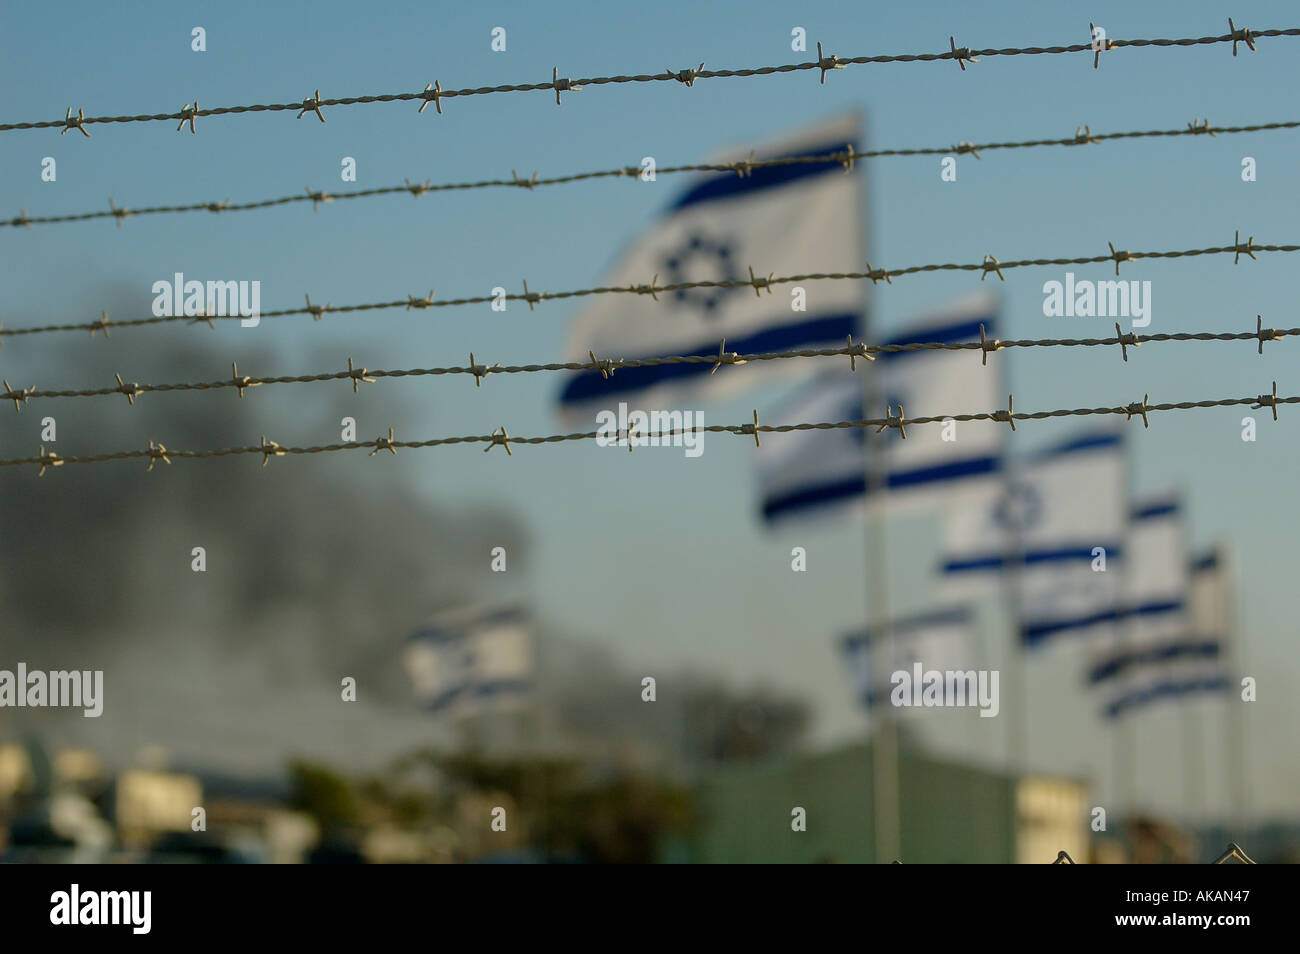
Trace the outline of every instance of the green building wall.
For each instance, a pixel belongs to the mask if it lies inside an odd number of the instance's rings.
[[[875,846],[871,747],[868,743],[828,753],[764,764],[723,767],[700,783],[696,791],[696,823],[686,845],[690,861],[701,863],[865,863],[895,860],[875,858]],[[900,758],[901,860],[905,863],[1013,863],[1015,859],[1015,781],[1005,776],[904,752]],[[792,809],[806,809],[806,831],[792,831]]]

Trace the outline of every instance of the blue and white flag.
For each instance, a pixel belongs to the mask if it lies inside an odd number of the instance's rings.
[[[788,406],[763,421],[774,425],[879,419],[901,407],[905,418],[990,412],[1006,405],[997,361],[984,367],[974,351],[915,350],[878,353],[876,362],[860,363],[856,374],[845,365],[829,368],[798,391]],[[861,505],[866,499],[866,428],[794,431],[764,435],[761,452],[757,454],[763,518],[771,524],[797,518],[841,516],[846,505]],[[952,504],[955,492],[999,479],[1005,426],[987,421],[944,424],[932,423],[908,428],[906,439],[893,427],[885,440],[886,496],[888,507],[923,508]],[[919,321],[912,322],[883,344],[979,341],[981,323],[989,337],[994,337],[998,302],[991,293],[979,293],[965,297]],[[865,414],[864,374],[877,374],[880,406]]]
[[[1185,541],[1182,505],[1176,493],[1164,493],[1144,496],[1132,504],[1126,544],[1119,625],[1108,639],[1101,641],[1088,666],[1087,681],[1103,690],[1103,713],[1112,719],[1149,699],[1164,695],[1153,688],[1160,679],[1158,674],[1168,647],[1186,644],[1192,632],[1189,597],[1191,584]]]
[[[967,671],[976,667],[977,644],[974,614],[969,606],[952,606],[899,619],[890,626],[891,655],[885,641],[873,639],[869,630],[844,637],[842,648],[849,663],[856,698],[868,709],[890,699],[892,673],[899,671],[911,673],[918,662],[927,671]]]
[[[463,609],[442,614],[408,637],[403,660],[422,706],[430,711],[450,710],[460,716],[513,704],[532,686],[534,674],[532,635],[528,616],[521,608],[511,607],[491,610]]]
[[[666,285],[697,281],[750,281],[750,269],[760,278],[822,272],[847,272],[864,270],[862,166],[829,159],[750,169],[744,176],[728,170],[703,174],[675,200],[661,220],[634,242],[602,285],[617,287]],[[805,282],[806,311],[792,311],[791,285],[761,291],[747,285],[685,289],[648,294],[596,295],[574,319],[566,352],[568,361],[589,362],[589,351],[599,359],[642,359],[673,355],[717,355],[724,338],[727,352],[753,353],[843,346],[849,334],[857,334],[863,305],[863,284],[849,279]],[[808,374],[812,370],[807,360],[767,361],[711,374],[709,363],[623,368],[606,377],[594,369],[569,373],[560,394],[562,414],[571,421],[628,399],[666,401],[685,396],[717,396],[778,377]],[[848,116],[753,150],[748,147],[712,159],[717,164],[782,157],[816,157],[860,149],[858,117]]]
[[[979,502],[947,511],[939,593],[942,599],[971,599],[983,593],[1001,594],[1003,570],[1014,570],[1023,641],[1032,647],[1058,636],[1096,635],[1100,631],[1113,631],[1119,606],[1122,548],[1127,522],[1125,443],[1119,430],[1107,428],[1083,432],[1032,457],[1003,483],[989,486]]]
[[[1230,624],[1229,592],[1226,572],[1216,549],[1192,562],[1190,569],[1190,589],[1188,602],[1188,627],[1184,634],[1112,654],[1096,663],[1088,675],[1092,683],[1104,683],[1111,679],[1123,687],[1106,704],[1106,714],[1113,718],[1155,702],[1206,693],[1225,692],[1230,688],[1227,665],[1227,636]]]

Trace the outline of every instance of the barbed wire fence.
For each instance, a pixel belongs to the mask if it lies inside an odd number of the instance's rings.
[[[1259,315],[1255,331],[1145,334],[1124,333],[1116,322],[1114,337],[998,340],[981,333],[978,341],[870,345],[848,338],[845,347],[750,353],[728,352],[723,338],[716,354],[691,354],[632,359],[588,355],[590,360],[510,365],[479,363],[471,351],[467,366],[367,370],[348,359],[348,369],[299,375],[243,376],[232,362],[230,379],[156,384],[128,382],[116,374],[116,386],[75,389],[13,388],[6,379],[0,397],[20,411],[30,400],[124,396],[132,406],[138,396],[153,393],[235,390],[240,399],[246,390],[264,385],[350,381],[353,389],[388,378],[471,375],[477,388],[490,374],[593,371],[607,378],[624,369],[684,364],[720,366],[809,358],[849,358],[851,369],[882,354],[913,351],[979,351],[982,365],[997,351],[1022,348],[1118,347],[1127,363],[1128,348],[1154,342],[1188,341],[1217,342],[1255,341],[1262,356],[1264,342],[1300,336],[1300,328],[1265,329]],[[953,37],[948,52],[847,57],[824,56],[819,43],[817,61],[737,70],[688,69],[663,73],[562,79],[555,68],[551,82],[444,90],[436,81],[419,92],[321,99],[319,90],[301,102],[202,108],[195,102],[174,113],[88,117],[69,108],[63,120],[0,124],[0,132],[54,128],[90,137],[88,125],[174,121],[196,133],[196,118],[259,112],[295,111],[299,120],[310,113],[325,123],[323,108],[419,100],[421,114],[431,102],[441,114],[443,100],[496,93],[552,91],[559,106],[562,94],[591,86],[674,81],[690,88],[699,79],[738,78],[817,70],[824,84],[828,72],[852,65],[955,61],[962,70],[986,57],[1091,53],[1095,69],[1102,53],[1129,47],[1185,48],[1230,43],[1235,57],[1240,43],[1253,51],[1258,38],[1300,36],[1300,29],[1240,30],[1229,19],[1229,34],[1196,38],[1128,40],[1102,38],[1068,46],[979,49],[957,46]],[[536,293],[523,282],[523,292],[435,300],[433,289],[427,296],[349,305],[315,304],[260,313],[259,317],[355,313],[396,308],[411,310],[523,301],[532,309],[541,302],[610,294],[651,295],[693,289],[752,288],[756,296],[777,286],[824,280],[890,281],[901,276],[943,271],[979,272],[981,280],[1013,268],[1114,263],[1116,277],[1123,262],[1231,254],[1235,265],[1262,252],[1300,252],[1300,245],[1242,243],[1237,231],[1233,244],[1178,251],[1133,252],[1109,246],[1109,255],[1001,260],[990,254],[979,263],[937,263],[849,272],[762,276],[749,267],[749,280],[706,280],[659,285],[657,274],[647,283]],[[895,431],[906,441],[908,427],[947,422],[991,422],[1016,428],[1018,422],[1067,417],[1122,415],[1127,422],[1162,412],[1244,406],[1270,410],[1276,422],[1280,405],[1300,404],[1300,396],[1279,396],[1276,380],[1270,392],[1251,396],[1151,404],[1149,395],[1122,405],[1017,412],[1010,393],[1005,409],[907,418],[903,407],[889,407],[885,416],[857,420],[762,424],[755,409],[751,423],[662,429],[642,434],[633,427],[615,432],[613,445],[631,450],[702,432],[751,438],[758,449],[767,434],[869,428]],[[62,456],[41,446],[36,456],[0,460],[0,467],[34,466],[38,477],[65,465],[130,460],[171,465],[174,459],[205,460],[239,456],[260,457],[263,468],[274,458],[366,449],[369,455],[470,443],[513,456],[512,446],[590,441],[611,435],[601,431],[513,437],[502,424],[490,434],[399,441],[390,426],[385,438],[312,446],[283,446],[263,435],[257,445],[200,450],[175,450],[150,439],[147,448],[99,454]],[[118,226],[133,216],[255,210],[312,202],[314,209],[337,200],[499,188],[527,189],[601,179],[641,178],[643,167],[629,166],[542,178],[538,175],[438,184],[429,181],[333,193],[308,187],[303,194],[236,203],[227,200],[128,208],[109,201],[109,210],[30,218],[24,209],[0,228],[114,219]],[[1094,134],[1084,125],[1071,137],[859,151],[851,148],[809,157],[784,157],[658,167],[655,173],[732,172],[743,178],[758,169],[797,164],[839,162],[849,173],[857,160],[892,156],[979,155],[996,150],[1087,145],[1130,139],[1242,134],[1300,128],[1300,120],[1216,127],[1197,119],[1185,127]],[[104,309],[98,321],[0,329],[0,338],[72,331],[110,334],[110,329],[184,321],[194,324],[247,317],[237,314],[166,315],[112,322]],[[1232,842],[1212,864],[1255,862]],[[1060,850],[1053,864],[1075,864],[1069,853]]]
[[[902,276],[945,271],[981,272],[981,281],[992,274],[1005,281],[1004,270],[1029,267],[1113,263],[1117,277],[1122,262],[1232,254],[1237,265],[1243,255],[1255,261],[1257,252],[1300,252],[1300,244],[1256,244],[1252,235],[1243,243],[1237,230],[1233,244],[1185,250],[1137,252],[1117,249],[1109,242],[1109,253],[1104,255],[1026,259],[1003,261],[989,254],[980,263],[935,263],[888,269],[873,269],[868,261],[864,271],[840,272],[814,272],[777,277],[773,272],[762,278],[749,265],[749,279],[700,280],[659,285],[657,274],[648,283],[619,286],[602,286],[555,292],[531,291],[524,279],[522,293],[506,293],[501,285],[501,293],[436,300],[432,289],[427,296],[351,305],[313,304],[308,293],[305,306],[259,312],[258,319],[309,313],[316,320],[327,314],[361,312],[400,308],[417,310],[519,301],[527,302],[531,311],[540,302],[613,294],[647,295],[657,300],[660,293],[703,288],[752,288],[756,295],[775,286],[827,280],[870,280],[874,284]],[[246,319],[240,314],[184,314],[111,321],[103,309],[98,321],[10,328],[0,327],[0,342],[6,337],[73,331],[104,332],[107,339],[110,328],[147,326],[177,322],[212,324],[214,320]]]
[[[194,134],[197,118],[263,112],[295,112],[298,120],[311,113],[324,124],[323,109],[341,106],[419,101],[421,114],[430,102],[441,113],[443,100],[500,93],[541,92],[553,93],[558,106],[562,95],[588,87],[674,81],[690,88],[701,79],[743,78],[795,72],[819,71],[822,85],[830,71],[858,65],[956,61],[962,71],[988,57],[1092,53],[1093,67],[1098,68],[1102,53],[1127,48],[1183,48],[1230,43],[1235,57],[1240,43],[1254,52],[1256,40],[1267,38],[1300,36],[1298,28],[1253,30],[1239,27],[1229,18],[1229,33],[1191,38],[1111,39],[1091,25],[1088,43],[1051,46],[975,49],[957,45],[952,35],[947,52],[913,54],[885,54],[845,57],[823,54],[821,43],[817,43],[818,59],[809,62],[741,69],[706,69],[704,61],[697,67],[651,74],[601,76],[581,78],[560,77],[556,66],[550,82],[515,84],[443,90],[439,81],[427,84],[423,91],[323,99],[318,88],[311,96],[295,102],[201,108],[196,100],[175,112],[112,116],[86,116],[80,107],[75,118],[69,106],[63,119],[0,124],[0,132],[57,128],[63,133],[74,130],[89,138],[88,125],[179,121],[178,132],[187,125]]]
[[[1239,406],[1270,408],[1276,421],[1278,406],[1300,403],[1300,396],[1278,397],[1276,380],[1270,393],[1246,397],[1150,404],[1149,393],[1140,401],[1123,405],[1027,412],[1015,412],[1013,395],[1008,396],[1007,409],[988,412],[943,414],[906,418],[903,407],[889,408],[886,418],[772,425],[762,424],[755,409],[752,423],[736,425],[713,425],[663,429],[642,434],[633,426],[615,431],[613,445],[633,449],[637,446],[658,446],[666,439],[711,433],[751,437],[760,448],[762,434],[875,427],[878,433],[888,429],[897,430],[902,438],[907,439],[907,427],[925,424],[980,421],[1006,423],[1015,431],[1017,421],[1070,417],[1123,415],[1128,421],[1137,417],[1149,428],[1149,414],[1172,411]],[[274,457],[370,449],[369,457],[386,450],[396,456],[398,449],[417,449],[459,444],[486,444],[485,453],[500,445],[512,457],[511,446],[595,440],[612,436],[603,431],[577,432],[539,437],[511,436],[503,424],[488,435],[459,436],[410,441],[396,440],[393,427],[388,429],[388,436],[369,441],[289,448],[263,436],[258,445],[199,451],[171,450],[161,443],[149,442],[148,448],[95,455],[66,457],[46,452],[42,444],[38,456],[0,460],[0,467],[39,465],[39,477],[49,468],[72,464],[100,463],[117,460],[148,459],[148,471],[159,461],[170,465],[172,459],[206,459],[246,455],[261,455],[263,467]]]
[[[1262,317],[1257,315],[1256,331],[1233,332],[1124,333],[1116,322],[1114,338],[1008,339],[989,338],[980,324],[980,340],[956,342],[913,342],[878,345],[854,343],[850,334],[845,347],[750,353],[726,352],[723,338],[716,354],[670,355],[638,359],[599,358],[590,350],[588,360],[519,365],[482,364],[471,351],[469,365],[381,370],[355,366],[350,356],[347,369],[298,375],[242,376],[233,362],[231,378],[211,381],[152,384],[124,381],[118,373],[116,386],[76,389],[13,388],[5,379],[0,401],[12,401],[17,412],[32,399],[82,398],[124,395],[133,406],[136,397],[144,394],[233,389],[242,399],[245,390],[269,384],[303,384],[348,380],[356,393],[361,383],[376,383],[378,379],[456,375],[473,375],[477,387],[489,375],[555,372],[596,372],[607,378],[622,369],[683,365],[711,365],[710,374],[720,367],[803,358],[849,357],[851,370],[856,370],[856,359],[871,361],[881,354],[924,351],[980,351],[982,365],[987,365],[988,355],[1009,349],[1068,347],[1120,347],[1123,362],[1128,362],[1128,348],[1151,342],[1222,342],[1251,340],[1257,342],[1257,353],[1263,355],[1263,343],[1300,335],[1300,327],[1280,329],[1263,328]]]
[[[110,197],[108,210],[49,216],[28,216],[25,209],[12,219],[0,221],[0,227],[29,227],[39,224],[69,223],[114,218],[119,226],[125,219],[137,216],[199,212],[219,213],[254,210],[311,202],[314,210],[337,200],[359,199],[406,193],[416,198],[428,193],[499,188],[530,190],[535,188],[602,179],[643,179],[647,170],[636,165],[541,178],[535,170],[529,178],[522,178],[513,169],[511,178],[435,184],[428,180],[378,188],[329,192],[307,187],[303,193],[234,204],[230,199],[134,208],[117,206]],[[932,147],[856,150],[850,147],[820,155],[753,158],[723,163],[697,163],[655,167],[655,176],[700,172],[734,172],[743,178],[755,170],[794,165],[840,162],[848,173],[856,161],[871,158],[970,154],[978,160],[981,152],[1055,146],[1077,146],[1132,139],[1228,135],[1300,128],[1300,121],[1283,121],[1237,126],[1212,126],[1208,119],[1194,120],[1182,128],[1092,134],[1089,126],[1080,126],[1073,137],[978,143],[961,141],[946,147]]]

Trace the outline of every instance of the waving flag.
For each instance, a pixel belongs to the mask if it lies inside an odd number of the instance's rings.
[[[851,421],[886,417],[887,407],[903,408],[905,418],[994,410],[1006,404],[997,364],[984,367],[974,353],[966,351],[915,350],[885,352],[855,373],[843,366],[825,371],[802,388],[789,405],[764,423],[780,424]],[[776,432],[763,437],[762,453],[757,456],[764,519],[770,523],[816,516],[839,516],[846,505],[861,505],[866,498],[865,428]],[[906,439],[895,429],[890,429],[885,448],[887,497],[890,506],[935,507],[950,502],[955,491],[997,479],[1000,471],[1004,425],[984,421],[953,424],[952,440],[945,440],[946,425],[927,424],[908,429]],[[908,325],[884,344],[979,341],[981,323],[989,336],[994,336],[997,299],[986,292],[962,298],[945,309]],[[863,374],[878,374],[881,406],[866,414]]]
[[[976,632],[973,612],[968,606],[952,606],[899,619],[892,623],[890,630],[893,653],[891,657],[885,644],[873,640],[869,630],[844,637],[842,647],[851,669],[855,694],[864,707],[871,708],[889,700],[892,673],[901,670],[911,672],[914,664],[920,662],[926,670],[970,670],[976,666]]]
[[[699,281],[750,282],[750,269],[760,278],[818,272],[860,271],[864,269],[861,164],[849,171],[840,159],[807,160],[860,148],[857,116],[849,116],[754,150],[748,147],[712,159],[716,164],[790,156],[803,161],[739,171],[719,171],[702,175],[674,201],[660,221],[633,243],[603,284],[616,287],[667,285]],[[588,363],[590,351],[599,359],[641,359],[672,355],[717,355],[724,338],[727,352],[748,353],[844,346],[848,335],[857,333],[863,298],[860,281],[809,281],[805,283],[806,311],[794,311],[790,285],[761,291],[749,285],[681,289],[650,294],[597,295],[573,321],[566,359]],[[569,419],[630,399],[663,400],[686,395],[717,395],[778,376],[810,373],[808,361],[768,361],[729,373],[710,374],[711,364],[674,364],[619,369],[607,378],[596,369],[573,372],[565,380],[559,401]]]
[[[1082,432],[1032,458],[1007,481],[987,487],[981,502],[950,510],[946,515],[940,591],[945,599],[971,598],[981,592],[998,592],[1000,572],[1014,569],[1024,643],[1034,647],[1054,637],[1088,635],[1114,630],[1119,607],[1122,547],[1127,521],[1125,445],[1119,430],[1107,429]]]
[[[1228,583],[1218,550],[1211,552],[1191,563],[1187,629],[1182,635],[1156,641],[1113,654],[1099,661],[1090,672],[1090,682],[1101,683],[1113,680],[1124,687],[1107,703],[1106,714],[1113,718],[1152,703],[1202,693],[1224,692],[1230,688],[1226,659],[1227,635],[1230,624]]]
[[[1112,719],[1144,704],[1171,695],[1167,677],[1178,670],[1190,654],[1195,656],[1190,600],[1191,578],[1186,554],[1181,501],[1173,493],[1146,496],[1132,506],[1125,563],[1125,590],[1118,632],[1094,655],[1087,674],[1088,683],[1104,690],[1103,713]]]
[[[403,661],[422,705],[429,711],[451,710],[460,715],[511,704],[531,687],[533,676],[533,647],[528,617],[522,609],[512,607],[492,610],[466,609],[442,614],[408,637]]]

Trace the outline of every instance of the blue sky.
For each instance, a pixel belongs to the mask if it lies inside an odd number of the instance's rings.
[[[868,148],[1065,136],[1086,122],[1094,132],[1180,127],[1203,116],[1220,126],[1291,119],[1296,39],[1277,38],[1233,58],[1227,46],[1113,51],[1095,71],[1086,55],[989,58],[963,72],[951,63],[851,66],[818,85],[816,73],[582,89],[557,106],[545,91],[447,100],[441,116],[410,103],[328,108],[327,123],[282,112],[199,119],[197,136],[166,123],[92,126],[93,139],[47,130],[0,134],[1,214],[58,214],[129,205],[273,197],[312,188],[338,189],[580,171],[631,165],[647,154],[671,165],[855,108],[865,112]],[[1088,18],[1119,38],[1222,34],[1229,14],[1253,29],[1295,26],[1291,3],[1095,3],[1084,13],[1044,3],[781,4],[752,1],[702,4],[282,4],[80,3],[6,8],[0,73],[7,121],[52,119],[80,106],[90,115],[174,111],[187,101],[216,106],[417,90],[437,78],[444,88],[549,80],[553,66],[570,76],[775,64],[812,59],[789,49],[792,26],[839,55],[943,50],[950,34],[971,47],[1086,42]],[[831,641],[862,618],[860,527],[772,538],[756,522],[751,445],[717,436],[697,461],[675,453],[624,455],[576,444],[521,449],[511,459],[465,447],[415,451],[386,462],[443,504],[489,501],[527,515],[535,546],[521,572],[541,614],[556,625],[610,646],[647,673],[690,663],[743,683],[762,680],[816,697],[819,743],[861,732]],[[124,286],[147,315],[150,284],[175,272],[260,278],[264,310],[314,302],[357,303],[436,291],[438,298],[485,294],[494,286],[558,290],[598,284],[617,250],[651,222],[686,180],[664,175],[654,184],[615,179],[549,188],[400,196],[216,216],[189,214],[0,231],[6,279],[0,310],[7,327],[90,319]],[[871,262],[879,266],[1105,253],[1107,240],[1127,249],[1162,250],[1230,244],[1235,229],[1261,243],[1296,243],[1295,131],[985,153],[960,159],[957,183],[941,183],[937,157],[879,159],[867,166]],[[1239,408],[1160,415],[1134,439],[1138,487],[1180,486],[1188,493],[1195,543],[1227,538],[1239,561],[1249,673],[1268,673],[1253,724],[1261,807],[1294,810],[1299,703],[1281,699],[1298,673],[1288,631],[1293,567],[1295,420],[1261,415],[1258,442],[1241,442]],[[489,362],[559,361],[574,302],[497,312],[476,308],[266,320],[261,327],[122,329],[109,344],[80,335],[9,339],[0,357],[6,377],[47,386],[89,386],[59,370],[63,350],[113,347],[125,378],[170,381],[164,369],[132,365],[132,342],[143,336],[203,336],[215,379],[247,350],[273,345],[276,367],[240,366],[248,373],[306,373],[356,362],[384,368]],[[1297,390],[1285,371],[1292,344],[1148,344],[1127,362],[1104,349],[1005,355],[1018,409],[1203,399]],[[1229,256],[1124,266],[1126,277],[1153,281],[1153,331],[1242,330],[1291,324],[1294,264],[1277,253],[1234,267]],[[366,397],[357,398],[359,432],[408,438],[485,433],[500,425],[525,435],[554,433],[556,376],[519,375],[472,384],[459,377],[381,383],[409,407],[402,421],[366,417]],[[1041,287],[1065,269],[1023,269],[1006,274],[1004,338],[1108,335],[1104,319],[1045,319]],[[875,319],[884,330],[973,287],[973,274],[908,277],[872,290]],[[902,533],[890,566],[900,608],[924,606],[933,527]],[[251,394],[298,415],[298,431],[274,435],[282,444],[333,442],[338,426],[312,411],[319,385]],[[754,394],[708,409],[710,423],[740,423],[772,398]],[[26,417],[4,419],[6,448],[37,442]],[[365,455],[335,455],[290,464],[364,471]],[[1027,446],[1061,435],[1064,425],[1037,424],[1018,431]],[[791,545],[813,548],[807,575],[789,573]],[[117,450],[110,435],[92,435],[75,449]],[[357,184],[339,181],[341,157],[357,158]],[[1257,158],[1258,182],[1241,182],[1242,156]],[[190,51],[191,27],[207,29],[207,53]],[[58,182],[40,181],[42,157],[57,158]],[[490,51],[492,27],[507,29],[507,52]],[[1074,268],[1079,277],[1104,278],[1107,266]]]

